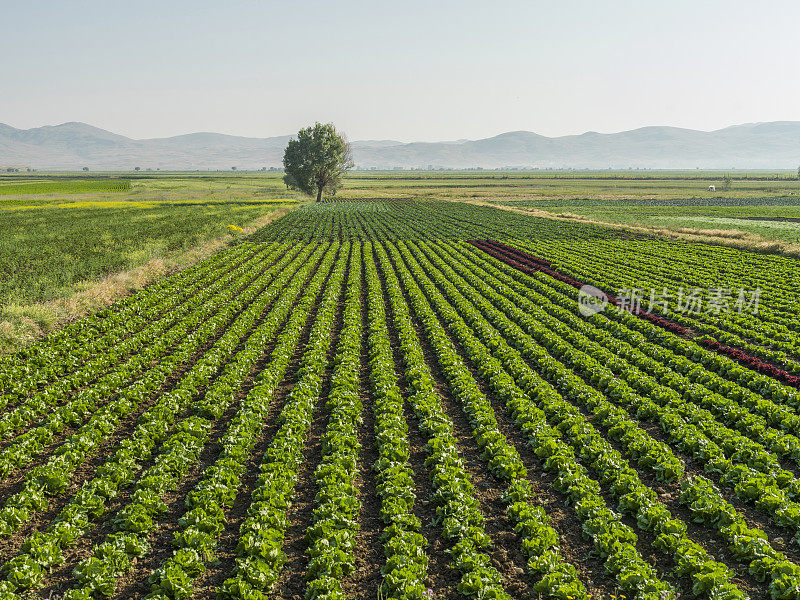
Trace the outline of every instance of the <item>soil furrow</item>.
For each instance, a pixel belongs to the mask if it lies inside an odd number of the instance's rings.
[[[517,428],[502,402],[492,394],[488,386],[478,373],[446,326],[443,324],[457,352],[481,391],[492,404],[499,430],[517,450],[528,472],[528,477],[532,485],[536,500],[535,504],[544,508],[549,516],[549,523],[558,534],[561,552],[565,560],[576,567],[591,596],[603,597],[616,593],[617,586],[616,581],[605,569],[603,561],[595,554],[591,541],[584,538],[581,519],[568,507],[569,501],[567,496],[556,491],[553,486],[554,475],[543,470],[542,462],[529,447],[521,432]],[[396,270],[394,258],[390,253],[390,260]],[[408,300],[406,290],[402,287],[406,303]]]
[[[97,467],[103,464],[114,451],[119,441],[131,434],[138,424],[138,417],[148,406],[144,406],[133,415],[127,418],[124,426],[116,431],[87,462],[75,472],[83,479],[74,478],[69,491],[59,496],[57,507],[51,500],[51,506],[47,513],[36,519],[33,528],[28,527],[30,533],[44,527],[60,512],[83,482],[91,478]],[[50,587],[54,589],[70,579],[72,566],[90,554],[93,545],[101,542],[112,529],[111,520],[118,510],[127,505],[135,488],[135,483],[121,489],[118,497],[114,499],[104,516],[83,536],[72,546],[64,550],[64,565],[55,572],[53,576],[63,575],[63,580]],[[152,395],[146,404],[152,406],[160,396],[172,389],[180,382],[183,377],[225,333],[230,325],[247,309],[248,305],[235,312],[226,325],[207,340],[191,359],[170,376],[160,390]],[[27,536],[22,537],[21,532],[10,538],[9,542],[14,542],[14,549],[2,553],[9,558],[18,551]],[[239,341],[233,355],[241,350],[252,333],[258,326],[258,319]],[[142,462],[142,470],[149,468],[154,462],[160,451],[160,443],[149,459]],[[211,433],[212,440],[218,428],[227,423],[228,418],[224,418],[216,422]],[[209,460],[213,463],[214,458],[207,459],[204,453],[213,451],[208,449],[216,445],[209,443],[204,449],[200,461]],[[235,412],[234,408],[240,400],[238,395],[234,404],[225,411],[229,418]],[[176,417],[176,423],[190,415],[192,410],[187,407],[186,411]],[[192,479],[192,472],[197,480],[201,471],[196,471],[199,467],[195,464],[187,479]],[[271,301],[262,314],[266,315],[274,306],[277,298]],[[207,384],[211,386],[222,371],[220,369]],[[180,496],[173,499],[170,494],[170,501],[177,502]],[[318,261],[313,271],[317,270],[321,261]],[[205,388],[199,391],[199,395],[205,393]],[[183,480],[179,489],[184,488]],[[185,491],[188,492],[196,481]],[[186,509],[181,508],[181,515]],[[307,280],[313,277],[313,272]],[[256,279],[251,277],[250,282]]]
[[[92,387],[102,378],[130,359],[137,352],[133,351],[125,354],[115,363],[110,365],[95,377],[71,391],[59,402],[59,406],[67,404],[82,391]],[[254,281],[265,273],[284,256],[285,252],[266,265],[260,266],[258,272],[239,287],[240,290],[246,289]],[[15,436],[4,440],[0,440],[0,451],[13,444],[17,436],[32,428],[40,425],[47,417],[46,415],[35,423],[30,424],[23,429],[17,432]],[[67,427],[64,431],[57,434],[43,451],[46,455],[59,441],[67,437],[77,429]],[[139,333],[152,323],[161,320],[167,313],[166,311],[154,318],[139,330],[132,332],[122,340],[118,341],[116,345],[123,343],[127,339]],[[115,393],[101,403],[98,408],[117,398]],[[232,267],[215,278],[218,280],[236,267]],[[157,365],[159,359],[155,358],[150,364],[150,367]],[[179,322],[175,322],[168,326],[168,330],[174,328]],[[61,378],[68,377],[69,373],[61,375]],[[186,303],[188,299],[181,302],[178,307]],[[177,306],[172,308],[170,312],[175,310]],[[39,391],[32,393],[28,398]],[[167,352],[173,349],[169,348]]]
[[[436,510],[436,506],[430,499],[434,497],[435,489],[432,483],[431,469],[424,463],[428,455],[425,449],[427,441],[421,432],[419,420],[415,416],[408,400],[409,394],[408,383],[403,374],[405,370],[401,356],[399,342],[395,328],[389,323],[392,319],[387,319],[387,330],[392,349],[395,372],[400,376],[398,382],[404,401],[404,410],[409,429],[410,463],[414,474],[416,501],[414,505],[414,513],[422,522],[421,533],[427,541],[428,569],[427,585],[432,591],[435,598],[449,599],[459,597],[456,588],[460,580],[460,575],[450,562],[449,544],[445,539]],[[393,314],[386,290],[386,282],[382,269],[377,269],[387,316]],[[375,256],[376,265],[379,259]]]
[[[215,591],[231,573],[235,566],[236,552],[241,524],[246,519],[253,492],[257,486],[260,473],[259,466],[279,427],[277,419],[282,412],[289,394],[298,381],[303,352],[307,344],[314,318],[310,317],[305,324],[297,345],[289,362],[282,383],[277,387],[272,405],[265,420],[266,425],[247,463],[247,468],[232,508],[227,512],[227,522],[224,530],[220,535],[216,550],[214,563],[207,566],[207,570],[195,583],[196,594],[192,597],[199,599],[210,600],[215,597]]]
[[[281,576],[275,587],[277,597],[284,599],[301,600],[305,594],[305,578],[308,561],[306,537],[306,530],[313,520],[313,511],[316,505],[317,486],[314,477],[314,473],[322,458],[323,445],[322,441],[329,419],[329,413],[326,406],[330,391],[333,368],[333,359],[337,350],[338,342],[342,327],[345,295],[343,289],[337,290],[338,298],[328,350],[326,354],[326,367],[322,379],[322,387],[315,406],[311,425],[306,433],[303,459],[287,516],[290,524],[286,531],[283,550],[287,557]],[[346,257],[338,256],[336,260],[346,260]],[[347,281],[346,273],[343,281]]]
[[[358,432],[358,438],[361,448],[355,485],[359,491],[359,499],[362,508],[359,517],[360,528],[356,537],[354,571],[342,581],[342,589],[348,597],[376,598],[382,579],[380,569],[385,560],[381,548],[380,537],[382,526],[375,474],[372,468],[379,456],[374,434],[375,421],[370,390],[369,372],[370,372],[367,342],[368,322],[367,324],[368,304],[363,261],[362,264],[362,281],[360,302],[362,327],[359,384],[359,397],[363,407],[361,425]]]
[[[152,317],[141,328],[128,331],[125,335],[115,342],[115,345],[123,343],[141,331],[151,323],[161,320],[169,313],[175,310],[186,303],[190,297],[189,296],[170,308],[163,310]],[[238,259],[235,263],[225,266],[218,272],[213,275],[214,279],[219,279],[226,276],[236,268],[254,257],[260,250],[254,247],[247,255]],[[11,410],[21,402],[51,385],[53,381],[47,380],[46,382],[39,385],[23,398],[11,405],[7,406],[0,416]],[[79,369],[95,356],[91,355],[84,360],[75,364],[71,370],[68,370],[58,376],[59,379],[67,377]],[[276,257],[275,260],[266,266],[267,269],[274,265],[285,253]],[[128,352],[122,360],[127,360],[133,354]],[[3,440],[0,449],[3,448],[8,440]],[[139,293],[140,293],[150,286],[145,286]],[[209,279],[211,275],[207,274],[204,278]],[[97,376],[102,377],[105,372]],[[75,391],[67,397],[73,396]]]
[[[434,497],[435,490],[431,480],[431,469],[424,463],[427,456],[425,449],[426,441],[420,431],[420,424],[407,402],[405,412],[409,428],[409,461],[414,474],[416,501],[414,505],[414,513],[420,520],[422,524],[420,532],[427,541],[426,553],[429,559],[428,564],[426,586],[433,591],[433,597],[440,600],[454,600],[462,598],[455,589],[460,581],[460,575],[450,562],[449,545],[444,536],[442,527],[439,523],[435,505],[430,499]]]

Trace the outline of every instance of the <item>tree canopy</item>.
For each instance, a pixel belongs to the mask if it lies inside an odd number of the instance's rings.
[[[298,189],[304,193],[312,196],[316,194],[317,201],[321,200],[323,192],[334,193],[340,185],[343,174],[353,166],[350,146],[343,134],[338,133],[332,123],[322,124],[317,122],[312,126],[299,131],[296,138],[290,139],[285,150],[283,162],[285,171],[284,181],[291,189]]]

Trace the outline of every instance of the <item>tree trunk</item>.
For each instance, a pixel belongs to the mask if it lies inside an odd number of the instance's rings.
[[[319,202],[320,202],[322,197],[323,189],[324,186],[320,185],[319,187],[318,185],[318,191],[316,201]]]

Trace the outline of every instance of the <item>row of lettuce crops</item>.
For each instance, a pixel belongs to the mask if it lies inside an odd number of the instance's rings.
[[[690,597],[711,600],[800,599],[800,390],[753,362],[753,357],[786,373],[800,373],[797,262],[786,257],[642,237],[459,203],[414,201],[342,201],[302,207],[216,255],[0,361],[0,598],[123,598],[178,599],[515,598],[665,600]],[[657,319],[646,319],[612,303],[594,314],[582,310],[576,280],[618,296],[620,288],[759,288],[760,310],[746,314],[706,311],[686,314],[674,300],[660,303]],[[525,269],[473,240],[486,240],[547,269]]]

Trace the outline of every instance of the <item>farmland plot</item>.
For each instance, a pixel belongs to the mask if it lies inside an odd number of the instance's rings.
[[[796,311],[798,266],[792,259],[610,232],[598,227],[531,218],[494,209],[451,202],[328,202],[295,211],[220,254],[54,334],[22,353],[0,359],[0,588],[3,598],[317,598],[632,598],[787,599],[800,597],[800,343]],[[730,309],[744,292],[748,310],[714,310],[686,311],[686,289],[728,288]],[[606,304],[588,314],[579,300],[587,284],[606,296]],[[659,302],[637,310],[633,290],[659,289]]]

